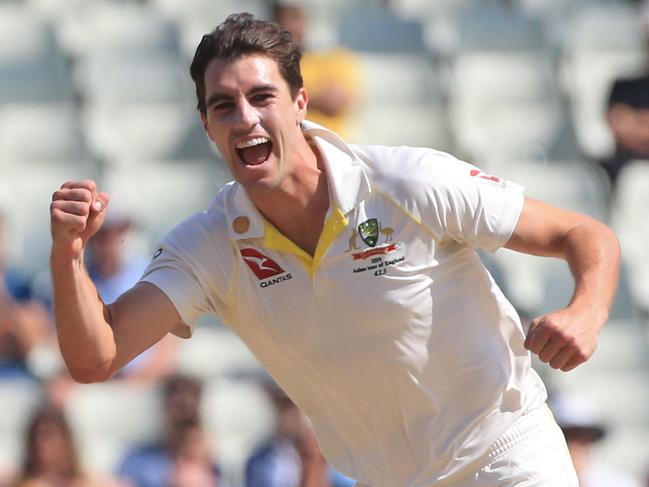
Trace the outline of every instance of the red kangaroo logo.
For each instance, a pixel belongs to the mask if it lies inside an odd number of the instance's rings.
[[[475,177],[479,177],[479,178],[495,182],[499,182],[501,181],[499,177],[488,175],[479,170],[473,168],[470,172],[470,176]]]
[[[259,280],[261,280],[269,278],[285,272],[276,262],[254,249],[250,248],[241,249],[241,255],[248,266],[255,274]]]

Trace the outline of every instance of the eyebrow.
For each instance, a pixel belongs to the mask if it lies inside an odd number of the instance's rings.
[[[206,107],[210,107],[216,103],[223,101],[229,101],[233,99],[231,95],[219,92],[213,92],[207,99],[206,103]],[[271,92],[276,93],[278,90],[274,85],[270,84],[263,85],[259,85],[254,87],[247,92],[247,96],[251,96],[261,92]]]

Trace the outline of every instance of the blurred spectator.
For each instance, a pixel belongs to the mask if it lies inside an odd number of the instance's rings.
[[[265,379],[264,386],[275,407],[277,415],[277,431],[274,437],[255,451],[247,463],[245,473],[245,487],[352,487],[355,482],[329,467],[321,452],[315,435],[308,421],[293,402],[273,380]]]
[[[53,339],[50,316],[45,306],[33,298],[30,280],[17,270],[9,267],[7,261],[7,255],[8,238],[5,217],[0,209],[0,379],[15,378],[32,378],[27,362],[30,351],[38,344],[48,339]]]
[[[580,487],[641,487],[628,473],[613,469],[596,461],[593,457],[595,445],[605,438],[607,432],[606,428],[600,419],[593,405],[583,397],[568,395],[561,395],[551,400],[551,406],[557,422],[564,433],[579,480]]]
[[[15,484],[16,487],[116,487],[120,485],[116,480],[95,478],[86,474],[80,466],[71,430],[62,412],[59,408],[49,405],[45,405],[35,411],[27,430],[25,458],[23,468]]]
[[[638,77],[619,79],[615,81],[608,101],[607,120],[615,142],[615,151],[613,156],[603,162],[603,166],[614,184],[622,167],[631,160],[638,159],[649,160],[649,71],[643,75]],[[649,51],[649,1],[645,1],[641,9],[647,50]]]
[[[136,487],[225,487],[218,468],[211,459],[207,440],[200,421],[200,414],[202,395],[202,384],[198,380],[184,376],[171,376],[164,385],[164,402],[165,420],[163,437],[157,443],[134,448],[124,457],[118,472],[119,476]]]
[[[308,40],[305,35],[308,30],[307,13],[298,0],[280,0],[273,3],[273,19],[287,29],[301,47],[303,55],[301,62],[301,69],[305,88],[309,96],[308,119],[329,128],[343,137],[349,139],[354,135],[350,115],[358,96],[361,74],[361,69],[357,58],[348,50],[341,48],[318,51],[308,49]]]

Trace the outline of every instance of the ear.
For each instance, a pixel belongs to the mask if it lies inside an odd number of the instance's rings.
[[[308,94],[305,88],[303,87],[298,91],[295,102],[297,109],[296,117],[296,121],[297,125],[300,125],[302,121],[306,118],[308,101]]]
[[[204,129],[209,139],[213,142],[214,142],[211,135],[209,131],[208,122],[206,115],[202,112],[200,112],[201,121]]]

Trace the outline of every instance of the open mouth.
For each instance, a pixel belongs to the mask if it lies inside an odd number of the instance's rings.
[[[237,152],[242,161],[247,165],[259,165],[266,161],[270,155],[272,150],[272,142],[266,137],[258,137],[241,142],[236,145]]]

